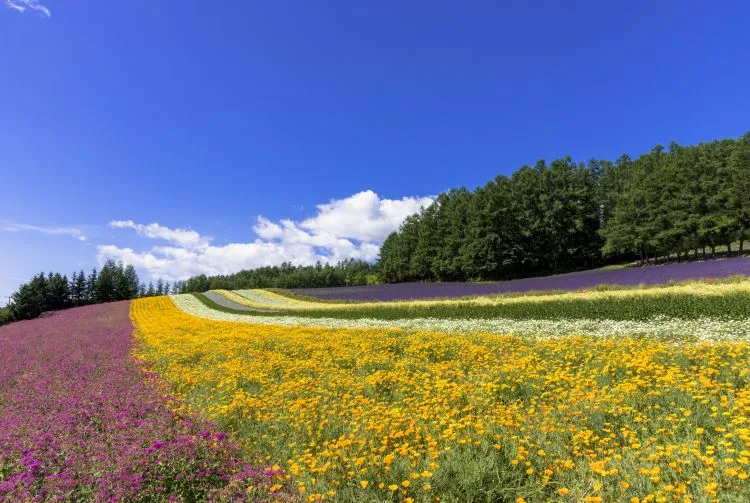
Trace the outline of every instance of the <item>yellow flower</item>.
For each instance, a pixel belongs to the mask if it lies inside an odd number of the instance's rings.
[[[409,480],[405,480],[403,481],[402,481],[401,485],[406,488],[410,487],[411,483]]]
[[[559,488],[557,492],[559,493],[557,494],[564,495],[562,496],[569,494],[569,492],[570,492],[568,488],[562,487],[564,488]]]
[[[134,356],[158,374],[160,383],[175,397],[165,402],[182,418],[196,412],[212,420],[238,426],[232,436],[248,453],[263,452],[267,464],[285,467],[275,482],[289,479],[292,488],[305,488],[304,501],[342,498],[342,487],[378,488],[395,492],[408,487],[383,481],[405,479],[429,492],[432,473],[443,475],[438,460],[456,456],[458,462],[488,461],[501,451],[515,457],[511,463],[566,500],[561,481],[574,488],[592,485],[603,499],[654,503],[669,491],[677,502],[705,488],[708,499],[718,499],[720,489],[713,476],[728,484],[748,481],[750,430],[742,412],[750,407],[748,394],[727,395],[727,383],[746,381],[750,345],[745,341],[699,341],[650,337],[536,336],[498,335],[475,332],[431,332],[385,328],[344,328],[336,322],[327,327],[297,325],[293,316],[273,316],[289,326],[260,324],[264,316],[222,313],[207,307],[192,296],[139,299],[129,304],[134,328]],[[554,302],[574,298],[635,298],[644,290],[635,289],[624,294],[605,292],[572,293],[544,300],[554,312]],[[706,445],[706,433],[695,425],[695,410],[706,410],[717,433],[715,445]],[[732,291],[733,284],[667,287],[660,291],[705,296],[699,289],[719,287],[714,293]],[[621,493],[631,490],[628,480],[652,480],[654,493],[633,499]],[[288,302],[282,294],[257,294],[255,302],[266,306]],[[617,426],[592,419],[591,411],[609,411],[618,416]],[[471,302],[477,305],[510,303],[508,298]],[[521,309],[528,300],[518,295],[512,302]],[[602,485],[605,476],[617,481],[620,486]],[[750,292],[750,281],[744,280],[739,291]],[[445,303],[458,310],[460,301]],[[198,313],[190,298],[205,310]],[[481,488],[466,495],[475,498]],[[672,402],[673,393],[684,398]]]

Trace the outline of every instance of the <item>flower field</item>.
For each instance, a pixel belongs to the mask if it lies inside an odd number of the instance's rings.
[[[591,270],[536,278],[529,278],[500,282],[467,283],[459,282],[448,282],[434,283],[420,282],[350,287],[294,289],[299,293],[331,300],[385,301],[410,299],[515,293],[532,291],[573,290],[604,285],[635,286],[641,284],[656,285],[674,281],[692,280],[706,278],[719,278],[735,275],[750,275],[750,258],[732,258],[721,260],[711,260],[702,262],[665,264],[657,266]]]
[[[135,300],[130,310],[136,329],[136,353],[163,379],[182,406],[180,413],[199,411],[231,434],[246,452],[255,452],[284,470],[284,487],[303,501],[527,501],[647,501],[747,501],[750,497],[750,320],[747,279],[724,282],[707,282],[659,288],[436,302],[321,305],[260,290],[211,293],[222,297],[220,305],[207,296],[189,295]]]
[[[263,290],[215,291],[89,306],[0,327],[0,501],[152,501],[525,502],[746,502],[750,493],[750,278],[737,277],[656,286],[445,299],[349,302],[322,301]]]
[[[166,396],[154,376],[144,372],[131,356],[133,331],[127,301],[79,308],[57,313],[50,317],[0,327],[0,347],[3,351],[0,366],[0,501],[16,502],[47,501],[161,501],[229,500],[246,497],[248,486],[262,487],[274,484],[274,473],[248,463],[238,446],[214,424],[192,414],[176,413],[174,400]]]

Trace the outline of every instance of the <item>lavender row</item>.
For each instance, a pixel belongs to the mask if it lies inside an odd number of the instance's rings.
[[[601,285],[636,286],[642,284],[651,285],[683,280],[709,278],[720,278],[736,275],[750,275],[750,258],[725,259],[683,263],[676,263],[653,266],[605,270],[601,269],[550,276],[499,282],[478,283],[452,282],[433,283],[421,282],[390,284],[354,287],[294,289],[294,292],[329,300],[352,300],[367,301],[378,300],[382,301],[512,293],[521,293],[531,291],[573,290]]]
[[[132,330],[127,301],[68,310],[40,319],[0,327],[0,466],[0,501],[52,501],[89,500],[101,501],[148,500],[190,501],[212,499],[230,500],[245,499],[248,486],[269,484],[275,473],[255,468],[242,458],[239,449],[213,425],[194,418],[177,416],[153,377],[145,373],[131,356]]]

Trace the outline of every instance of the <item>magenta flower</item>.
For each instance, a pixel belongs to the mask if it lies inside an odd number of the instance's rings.
[[[239,450],[218,427],[197,417],[176,418],[152,374],[145,372],[131,356],[133,338],[128,302],[74,308],[51,316],[0,327],[0,497],[1,501],[65,501],[72,500],[121,501],[125,499],[150,500],[242,500],[247,485],[271,484],[274,476],[248,463]]]

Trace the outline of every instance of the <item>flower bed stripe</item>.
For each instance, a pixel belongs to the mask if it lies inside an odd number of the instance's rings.
[[[714,318],[681,319],[658,317],[646,321],[599,319],[529,319],[525,320],[503,319],[451,319],[421,318],[386,320],[371,318],[347,319],[295,316],[273,316],[247,315],[221,311],[208,307],[194,295],[172,295],[172,300],[179,309],[191,315],[216,321],[241,322],[250,324],[298,327],[302,326],[336,328],[381,329],[400,329],[412,331],[467,332],[482,332],[498,334],[514,334],[537,338],[558,337],[577,334],[585,334],[602,337],[641,336],[650,336],[680,340],[750,340],[750,319],[737,320]]]
[[[747,368],[750,345],[744,342],[681,344],[645,337],[598,337],[580,336],[544,339],[486,334],[266,326],[206,320],[181,313],[163,297],[136,300],[135,318],[141,328],[143,357],[152,362],[181,398],[202,408],[264,454],[281,461],[302,501],[340,502],[517,501],[603,502],[636,501],[749,501],[748,480],[750,384]]]
[[[152,375],[144,372],[131,353],[133,346],[133,326],[129,317],[129,302],[120,302],[72,309],[54,313],[48,317],[11,324],[0,328],[0,501],[163,501],[172,497],[192,500],[245,498],[247,485],[270,481],[271,476],[248,465],[235,445],[213,425],[183,412],[178,417],[172,409],[177,405],[165,395]]]
[[[485,295],[517,292],[559,290],[574,290],[606,285],[636,286],[640,284],[664,284],[669,282],[705,278],[723,278],[735,275],[750,276],[750,258],[731,258],[726,259],[681,263],[676,263],[645,267],[633,267],[617,269],[600,269],[550,276],[498,282],[471,283],[467,282],[444,282],[440,283],[418,282],[351,287],[293,289],[298,293],[330,300],[386,301],[395,300],[476,295]]]

